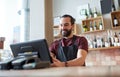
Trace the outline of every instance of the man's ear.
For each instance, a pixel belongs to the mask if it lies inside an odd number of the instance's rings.
[[[72,31],[74,31],[74,23],[72,26]]]

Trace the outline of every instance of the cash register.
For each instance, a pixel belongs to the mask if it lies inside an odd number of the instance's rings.
[[[14,57],[15,58],[7,62],[5,62],[0,64],[1,69],[15,69],[15,70],[18,69],[38,69],[43,68],[50,67],[51,62],[52,64],[52,58],[51,60],[50,54],[48,48],[47,42],[46,39],[38,39],[40,40],[35,40],[31,41],[23,42],[12,44],[10,46],[11,49]],[[4,65],[4,68],[3,67]],[[10,68],[7,68],[8,67]]]

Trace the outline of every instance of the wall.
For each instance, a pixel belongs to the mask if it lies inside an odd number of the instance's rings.
[[[44,24],[45,26],[45,22],[44,19],[45,21],[44,15],[45,17],[45,13],[44,9],[45,11],[44,7],[45,5],[44,0],[30,0],[30,39],[32,40],[36,39],[45,38],[45,28]]]
[[[76,17],[78,24],[80,22],[78,18],[78,16],[77,11],[79,6],[81,5],[88,4],[89,3],[91,8],[92,8],[96,7],[98,12],[101,12],[100,8],[100,4],[99,1],[101,0],[74,0],[76,1],[72,0],[53,0],[53,15],[54,17],[63,15],[64,14],[69,14],[73,16],[75,19]]]
[[[52,18],[52,0],[47,1],[45,0],[30,0],[30,40],[32,40],[46,38],[48,42],[48,46],[52,41],[53,39],[54,38],[50,36],[53,36],[52,29],[53,24],[52,21],[53,23]]]
[[[77,18],[77,13],[78,7],[82,5],[87,4],[89,3],[90,7],[91,8],[92,8],[96,7],[97,11],[101,13],[101,9],[100,2],[102,0],[74,0],[76,1],[72,0],[53,0],[53,17],[60,16],[67,13],[68,14],[70,14],[76,18]],[[116,8],[119,9],[118,2],[120,0],[114,0],[116,5]]]

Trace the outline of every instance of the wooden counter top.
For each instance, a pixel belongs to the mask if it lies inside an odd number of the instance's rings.
[[[114,77],[118,76],[120,77],[120,72],[119,74],[120,68],[120,66],[93,66],[95,67],[90,66],[88,67],[54,67],[42,69],[30,70],[1,70],[0,73],[0,77]]]

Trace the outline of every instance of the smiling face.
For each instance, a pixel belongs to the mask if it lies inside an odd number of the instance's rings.
[[[62,19],[61,17],[60,24],[61,28],[60,26],[61,32],[63,37],[69,37],[72,33],[73,28],[74,26],[71,22],[71,18],[69,17],[63,17]]]

